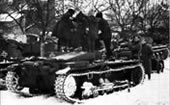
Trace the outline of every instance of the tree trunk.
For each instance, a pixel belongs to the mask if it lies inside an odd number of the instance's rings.
[[[40,45],[40,56],[43,57],[45,56],[44,45],[45,44],[41,42]]]
[[[42,34],[40,37],[40,56],[42,57],[46,56],[45,55],[44,45],[45,47],[44,42],[45,31],[43,29]]]

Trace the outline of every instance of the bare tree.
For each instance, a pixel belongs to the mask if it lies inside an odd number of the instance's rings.
[[[161,9],[162,11],[160,15],[161,15],[161,18],[160,18],[168,31],[169,29],[169,12],[170,8],[168,2],[161,2],[160,6],[161,4]]]
[[[18,4],[17,6],[18,2],[18,0],[16,4],[16,2],[14,3],[10,3],[6,1],[2,1],[4,2],[0,2],[0,13],[5,14],[9,15],[7,16],[11,18],[12,18],[15,23],[20,29],[23,34],[25,33],[24,29],[23,22],[22,23],[23,16],[21,16],[19,19],[15,17],[18,15],[21,15],[23,14],[20,14],[20,10],[22,7],[19,8]],[[9,28],[11,27],[8,27],[8,28],[4,28],[4,30],[5,30]]]
[[[40,39],[40,55],[43,56],[44,56],[44,38],[46,34],[46,32],[48,32],[51,28],[53,26],[50,26],[54,23],[55,15],[55,0],[45,0],[47,1],[43,0],[44,1],[40,0],[25,0],[25,1],[28,6],[28,12],[26,14],[32,22],[36,26],[41,30]]]
[[[164,42],[168,40],[169,32],[169,7],[166,1],[165,3],[164,0],[161,0],[161,2],[153,4],[149,4],[151,5],[147,6],[146,11],[145,18],[146,16],[145,20],[145,24],[146,23],[148,27],[147,30],[147,34],[151,37],[158,43],[160,43],[162,39],[163,41],[164,39]]]
[[[114,26],[118,26],[119,30],[120,31],[115,31],[123,34],[124,37],[127,32],[127,31],[131,33],[133,32],[137,32],[135,31],[138,30],[135,26],[137,24],[138,24],[142,10],[145,6],[145,4],[148,2],[145,0],[106,0],[110,7],[110,14],[107,14],[110,19],[111,17],[111,20],[114,24]]]

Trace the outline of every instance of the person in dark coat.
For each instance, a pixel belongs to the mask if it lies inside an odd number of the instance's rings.
[[[72,22],[71,16],[72,18],[73,14],[74,16],[75,10],[71,9],[67,9],[69,10],[61,17],[61,20],[65,21],[67,24],[69,28],[70,26],[71,31],[74,31],[74,27],[75,28]]]
[[[96,15],[97,18],[99,18],[98,26],[99,32],[99,40],[103,40],[105,45],[106,50],[106,54],[107,58],[110,58],[112,56],[112,52],[110,46],[111,48],[111,30],[107,21],[103,18],[103,14],[100,12],[99,11]]]
[[[141,60],[145,70],[145,74],[148,75],[148,78],[150,81],[151,77],[152,64],[151,60],[153,52],[152,47],[147,44],[145,40],[146,39],[142,39],[142,43],[141,41],[142,45],[141,54]]]

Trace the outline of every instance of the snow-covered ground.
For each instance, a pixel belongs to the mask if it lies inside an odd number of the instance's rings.
[[[95,105],[93,104],[100,105],[170,105],[170,60],[169,58],[165,60],[165,67],[164,72],[159,74],[155,73],[152,74],[152,78],[151,80],[145,79],[144,83],[133,88],[131,88],[131,92],[130,93],[125,90],[108,95],[100,96],[96,98],[88,100],[87,102],[82,105]],[[54,97],[39,96],[28,98],[22,97],[10,92],[6,91],[1,91],[0,94],[0,105],[70,105],[69,103],[65,102]]]

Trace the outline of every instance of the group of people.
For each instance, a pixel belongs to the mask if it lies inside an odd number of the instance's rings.
[[[108,23],[103,17],[103,16],[102,12],[98,12],[95,17],[98,19],[98,40],[102,40],[104,43],[104,44],[106,51],[106,58],[110,58],[112,56],[111,45],[111,30]],[[75,13],[75,10],[71,9],[67,9],[69,10],[61,17],[61,21],[62,19],[66,21],[67,21],[69,28],[70,26],[71,31],[75,31],[74,24],[72,24],[72,20],[73,22],[72,18]],[[89,14],[92,15],[94,14]]]
[[[145,70],[145,74],[148,76],[148,80],[152,79],[151,78],[152,63],[152,59],[153,51],[151,45],[147,42],[145,37],[138,36],[134,36],[132,39],[131,41],[130,39],[129,47],[132,52],[132,59],[139,59],[142,63]]]
[[[152,63],[151,60],[153,52],[151,46],[147,44],[145,38],[140,37],[140,36],[137,35],[133,37],[133,40],[130,40],[129,45],[129,47],[132,53],[132,59],[137,59],[141,60],[142,63],[144,67],[145,71],[145,72],[148,76],[149,81],[151,78]],[[111,34],[111,30],[109,25],[107,21],[107,20],[104,19],[103,16],[102,12],[98,12],[95,17],[99,20],[98,23],[98,40],[101,40],[105,43],[104,44],[106,51],[106,58],[109,58],[113,56],[111,49],[111,39],[112,35]],[[61,19],[65,19],[70,27],[71,31],[75,31],[74,25],[72,23],[72,18],[75,13],[75,10],[71,9],[67,9],[69,10],[63,15]]]

